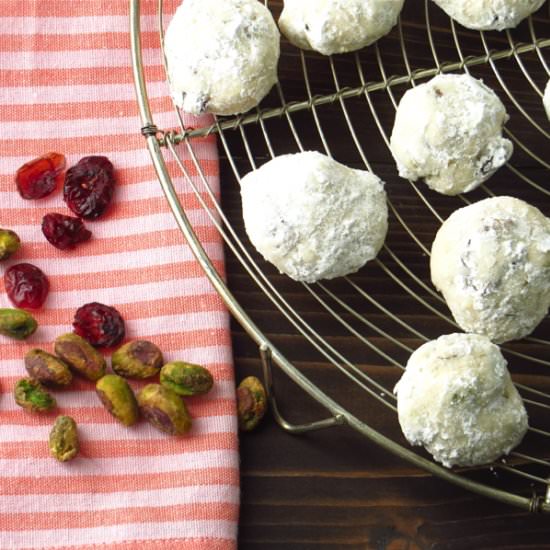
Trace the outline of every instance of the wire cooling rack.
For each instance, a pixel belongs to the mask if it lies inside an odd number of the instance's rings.
[[[399,432],[393,388],[411,352],[425,341],[458,330],[443,300],[429,282],[428,260],[431,243],[440,224],[453,210],[487,196],[511,194],[538,206],[550,216],[548,142],[550,127],[542,107],[543,90],[549,77],[550,23],[548,4],[514,30],[500,33],[468,31],[448,18],[429,0],[407,0],[398,26],[377,44],[358,52],[329,58],[294,48],[283,39],[279,83],[257,109],[239,117],[219,117],[208,127],[186,129],[183,115],[175,108],[176,131],[157,128],[150,109],[142,61],[140,0],[130,0],[132,60],[144,136],[162,187],[178,224],[205,272],[236,319],[258,345],[275,418],[288,432],[297,433],[346,424],[397,456],[444,479],[475,492],[535,512],[550,512],[550,341],[546,337],[550,323],[547,317],[531,337],[502,346],[515,382],[528,408],[531,426],[522,444],[505,458],[485,467],[449,470],[435,463],[423,450],[410,447]],[[239,177],[277,155],[312,149],[319,150],[351,166],[371,170],[385,180],[389,198],[390,231],[380,256],[353,276],[311,285],[300,285],[278,274],[257,255],[244,234],[240,212],[223,210],[223,194],[238,192]],[[472,194],[456,197],[438,196],[423,185],[399,179],[387,146],[396,107],[405,90],[440,73],[465,72],[482,79],[498,93],[512,117],[505,132],[516,148],[511,162]],[[297,343],[292,349],[278,348],[276,335],[267,337],[253,300],[230,290],[203,248],[177,194],[182,185],[191,190],[225,241],[228,261],[246,281],[247,293],[278,310],[276,324]],[[278,409],[272,382],[272,366],[279,368],[328,411],[328,418],[300,425],[288,423]],[[222,161],[222,202],[211,190],[195,151],[196,141],[212,134],[217,135]],[[161,45],[167,19],[166,6],[158,0],[158,22]],[[331,375],[330,382],[305,367],[312,362],[325,366]],[[166,162],[176,162],[182,177],[171,179]],[[282,1],[265,1],[277,18]]]

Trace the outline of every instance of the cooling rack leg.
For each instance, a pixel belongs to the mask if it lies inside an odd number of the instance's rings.
[[[342,415],[336,415],[326,419],[318,421],[302,424],[293,424],[287,421],[282,415],[279,410],[276,400],[273,384],[271,351],[269,347],[264,344],[260,346],[260,353],[263,373],[268,399],[273,416],[280,427],[292,434],[301,434],[316,430],[342,425],[346,422]]]

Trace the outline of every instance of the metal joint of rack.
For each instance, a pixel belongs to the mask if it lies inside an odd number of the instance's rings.
[[[543,94],[525,63],[528,55],[537,59],[547,79],[550,73],[543,51],[550,47],[550,39],[537,36],[532,16],[527,20],[529,41],[515,41],[510,30],[503,33],[499,43],[506,47],[492,48],[485,32],[478,33],[482,48],[481,54],[466,54],[457,25],[451,20],[449,35],[459,60],[441,62],[431,26],[430,0],[424,0],[425,29],[433,62],[433,67],[413,69],[405,38],[404,22],[400,20],[396,29],[405,74],[388,75],[382,52],[378,44],[371,47],[381,79],[366,79],[365,67],[359,53],[349,55],[357,71],[358,85],[341,86],[337,60],[328,58],[334,91],[320,94],[312,92],[309,54],[299,51],[299,58],[307,97],[287,102],[281,81],[275,88],[280,105],[256,110],[233,118],[215,118],[213,124],[202,128],[186,128],[182,113],[175,107],[179,130],[160,130],[155,124],[149,103],[143,65],[141,38],[140,0],[130,0],[130,21],[133,70],[142,125],[141,132],[145,138],[160,184],[177,223],[190,248],[229,310],[258,346],[263,372],[274,417],[281,427],[293,434],[342,425],[349,426],[392,453],[414,465],[468,490],[534,512],[550,512],[550,459],[514,450],[509,457],[479,470],[499,470],[528,481],[532,490],[517,493],[468,478],[469,469],[455,471],[444,468],[422,454],[401,444],[362,421],[315,384],[270,341],[234,296],[204,249],[182,205],[167,167],[166,154],[179,168],[183,178],[223,239],[227,248],[239,261],[251,280],[277,308],[285,319],[317,353],[370,398],[395,413],[395,398],[390,389],[359,368],[304,319],[266,274],[239,237],[210,186],[194,150],[193,140],[215,134],[237,182],[240,175],[226,132],[239,132],[246,157],[252,170],[258,166],[246,133],[248,127],[259,128],[269,157],[276,155],[267,125],[270,120],[286,121],[297,151],[305,148],[292,116],[307,113],[313,118],[313,130],[326,154],[333,156],[319,113],[326,106],[338,108],[349,132],[349,140],[365,169],[372,169],[350,112],[349,101],[364,99],[383,143],[390,145],[387,133],[375,101],[376,94],[386,94],[392,108],[397,108],[396,91],[441,73],[489,68],[509,101],[524,118],[531,129],[547,139],[550,135],[521,104],[511,91],[497,66],[498,62],[515,61],[517,73],[528,81],[527,89],[540,99]],[[370,320],[326,284],[302,285],[314,301],[341,326],[391,367],[403,369],[403,364],[377,342],[381,339],[393,346],[392,351],[411,353],[413,349],[406,339],[396,338],[382,326]],[[387,279],[437,320],[457,327],[445,310],[443,299],[400,256],[392,247],[386,243],[383,256],[374,262]],[[273,385],[273,364],[279,368],[330,414],[327,419],[303,424],[292,424],[280,412]],[[351,277],[345,277],[347,287],[397,327],[422,343],[429,339],[424,333],[399,316]],[[399,227],[423,256],[429,256],[428,248],[390,197],[390,211]],[[550,393],[517,383],[526,403],[536,410],[550,411]],[[415,183],[409,182],[412,194],[439,224],[443,218],[426,193]],[[546,170],[550,170],[550,164],[508,129],[507,135],[522,153]],[[550,368],[550,360],[506,345],[504,350],[512,357]],[[550,191],[518,168],[508,163],[507,168],[531,189],[550,197]],[[163,1],[158,1],[159,40],[162,46],[164,36]],[[529,434],[550,441],[550,431],[531,426]],[[550,341],[533,337],[526,341],[550,350]],[[523,469],[532,464],[546,471],[542,476]],[[375,334],[375,338],[366,337],[357,325]],[[483,184],[482,189],[488,196],[495,196],[491,189]],[[461,203],[470,204],[470,198],[460,196]]]

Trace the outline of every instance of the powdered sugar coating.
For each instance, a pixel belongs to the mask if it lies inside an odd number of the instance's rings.
[[[184,111],[195,114],[207,112],[223,115],[230,115],[245,112],[258,104],[270,90],[277,80],[277,67],[280,50],[280,35],[274,20],[267,8],[256,0],[185,0],[178,8],[167,30],[164,43],[171,89],[174,100]]]
[[[550,121],[550,80],[549,80],[546,86],[543,99],[543,104],[548,118]]]
[[[371,44],[385,35],[394,27],[405,0],[284,0],[284,9],[279,20],[279,25],[282,33],[295,45],[303,49],[315,50],[325,55],[354,51]]]
[[[449,16],[468,28],[478,30],[502,30],[515,27],[525,18],[540,8],[545,0],[434,0]]]
[[[252,243],[264,258],[293,279],[310,283],[323,279],[329,279],[353,273],[376,256],[384,241],[388,226],[386,196],[381,180],[371,173],[349,168],[318,152],[305,152],[292,155],[279,156],[244,177],[241,182],[241,191],[245,228]]]
[[[458,466],[472,466],[489,463],[508,453],[520,443],[528,427],[527,413],[521,398],[510,378],[506,362],[499,349],[485,337],[478,335],[456,333],[442,336],[421,346],[410,357],[404,374],[396,386],[399,423],[406,438],[413,445],[422,445],[433,455],[434,459],[447,467]]]
[[[415,181],[422,177],[430,188],[443,194],[454,195],[473,190],[487,179],[511,157],[513,150],[512,142],[502,137],[502,129],[508,117],[504,106],[496,94],[480,81],[466,74],[437,75],[428,82],[406,91],[399,104],[391,137],[391,150],[401,176]]]
[[[465,331],[486,335],[493,341],[498,343],[521,338],[531,333],[546,315],[550,305],[550,221],[536,208],[521,200],[509,197],[498,197],[486,199],[455,211],[440,227],[432,246],[430,267],[432,282],[443,295],[458,325]]]

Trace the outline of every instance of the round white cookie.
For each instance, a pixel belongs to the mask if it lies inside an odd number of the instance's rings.
[[[284,0],[284,8],[279,21],[280,30],[295,46],[309,50],[315,50],[325,55],[348,52],[360,49],[375,42],[390,31],[395,25],[403,6],[404,0]]]
[[[388,213],[383,182],[372,173],[347,167],[318,152],[304,152],[276,157],[242,179],[241,190],[245,227],[251,242],[264,258],[294,280],[312,283],[321,279],[329,279],[353,273],[376,256],[383,244],[388,226]]]
[[[277,67],[280,51],[280,34],[269,10],[257,0],[185,0],[178,8],[167,29],[164,44],[171,91],[175,103],[185,111],[194,114],[209,112],[222,115],[231,115],[244,112],[255,106],[265,97],[277,80]]]
[[[550,121],[550,80],[549,80],[546,86],[543,99],[543,104],[548,118]]]
[[[432,282],[443,295],[457,323],[464,331],[485,335],[497,343],[519,339],[531,333],[547,314],[550,304],[550,221],[536,208],[521,200],[509,197],[497,197],[486,199],[455,211],[441,226],[432,245],[430,266]]]
[[[399,104],[391,137],[391,150],[401,177],[415,181],[422,178],[430,188],[442,194],[453,195],[473,190],[488,178],[510,158],[514,149],[511,141],[502,137],[503,127],[508,118],[505,108],[497,95],[480,81],[466,74],[437,75],[428,82],[406,91]]]
[[[522,400],[511,380],[506,361],[498,348],[485,337],[478,335],[457,333],[442,336],[421,346],[409,358],[405,372],[395,388],[399,421],[404,435],[411,444],[424,446],[433,456],[435,460],[447,467],[458,466],[472,466],[490,463],[502,455],[507,454],[520,443],[528,427],[528,417]]]
[[[450,16],[465,27],[476,30],[502,30],[515,27],[525,18],[540,8],[545,0],[435,0],[433,1]]]

